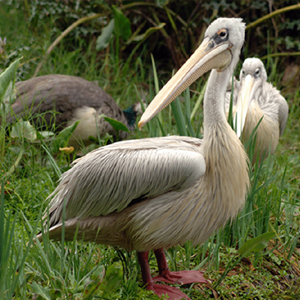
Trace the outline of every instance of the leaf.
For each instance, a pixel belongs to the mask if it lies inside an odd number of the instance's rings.
[[[117,288],[117,287],[123,279],[122,268],[117,263],[113,263],[115,264],[109,266],[106,272],[106,274],[103,282],[100,286],[100,290],[104,291],[105,293],[108,292],[112,291],[112,290]]]
[[[43,139],[48,138],[55,135],[56,134],[50,131],[39,131],[37,132],[37,136],[39,139]]]
[[[104,120],[108,122],[116,131],[116,132],[120,130],[130,133],[129,129],[121,122],[114,119],[108,117],[104,117]]]
[[[51,300],[51,296],[49,290],[39,285],[34,281],[31,285],[32,291],[40,296],[44,299],[49,300]]]
[[[129,38],[132,34],[131,29],[131,25],[129,20],[122,12],[122,11],[117,8],[113,5],[112,7],[114,15],[114,21],[115,19],[114,26],[114,33],[117,38],[121,37],[125,41],[129,39]]]
[[[20,58],[11,63],[10,65],[7,69],[0,74],[0,103],[2,99],[3,99],[7,89],[9,87],[10,81],[14,79],[15,77],[16,72],[19,65],[19,63],[22,58]]]
[[[33,141],[37,139],[37,134],[35,128],[31,125],[29,121],[24,121],[21,119],[14,125],[13,125],[10,136],[12,137],[10,138],[21,138],[19,139],[25,138],[31,141]]]
[[[113,35],[114,25],[114,19],[112,19],[107,26],[102,29],[102,31],[101,35],[97,38],[96,45],[96,50],[98,50],[98,51],[106,48],[109,44],[109,42]]]
[[[255,238],[253,238],[244,243],[238,251],[239,254],[244,257],[248,256],[252,253],[250,252],[258,252],[262,250],[266,247],[267,247],[268,242],[275,236],[275,233],[273,232],[267,232]]]
[[[3,98],[3,102],[8,108],[10,104],[15,102],[16,98],[16,92],[17,92],[15,88],[14,87],[12,79],[11,81],[10,81]]]
[[[70,138],[72,134],[76,128],[80,121],[78,121],[71,125],[72,126],[67,127],[60,132],[56,137],[53,144],[53,150],[54,152],[58,152],[60,147],[61,148],[66,147]]]
[[[158,26],[154,27],[148,28],[145,33],[135,36],[132,40],[132,41],[136,41],[137,42],[146,40],[151,34],[163,28],[166,24],[167,23],[160,23]],[[127,44],[131,43],[128,40]]]
[[[155,1],[157,6],[162,7],[166,6],[169,2],[169,0],[157,0]]]

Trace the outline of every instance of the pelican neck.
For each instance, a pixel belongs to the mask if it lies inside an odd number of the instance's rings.
[[[229,81],[231,74],[231,68],[228,68],[222,72],[219,72],[215,69],[212,70],[208,80],[208,84],[205,92],[204,101],[204,135],[210,131],[214,127],[213,125],[218,123],[223,122],[227,123],[226,119],[225,110],[225,96],[227,85]]]

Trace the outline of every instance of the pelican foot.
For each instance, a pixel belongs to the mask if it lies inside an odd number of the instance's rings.
[[[189,297],[177,288],[162,284],[156,284],[152,283],[147,285],[147,290],[151,290],[157,295],[160,297],[163,295],[168,295],[168,300],[176,300],[187,299],[191,300]]]
[[[203,273],[199,271],[186,270],[184,271],[179,271],[171,272],[167,267],[167,269],[160,271],[159,275],[153,278],[154,281],[158,281],[167,283],[176,284],[182,284],[201,283],[207,283],[206,279],[203,277]]]

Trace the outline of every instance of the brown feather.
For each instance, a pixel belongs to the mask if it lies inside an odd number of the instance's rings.
[[[44,129],[54,126],[55,131],[59,131],[64,128],[71,125],[76,121],[81,120],[70,140],[70,146],[78,147],[80,139],[86,145],[90,144],[89,136],[98,137],[98,131],[101,138],[108,133],[116,138],[116,133],[113,127],[102,118],[97,118],[100,114],[118,120],[124,124],[131,130],[135,129],[127,123],[128,121],[124,113],[109,94],[95,84],[82,78],[68,75],[51,74],[34,78],[24,81],[15,83],[16,93],[16,100],[12,105],[12,111],[7,115],[6,120],[10,124],[21,118],[30,118],[39,129]],[[119,131],[119,140],[126,139],[130,134],[124,131]]]

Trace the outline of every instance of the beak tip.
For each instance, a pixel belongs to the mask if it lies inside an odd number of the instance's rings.
[[[142,121],[140,121],[139,120],[138,125],[139,130],[141,130],[143,126],[144,125]]]

